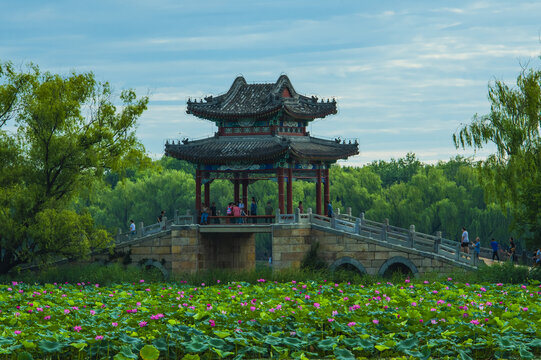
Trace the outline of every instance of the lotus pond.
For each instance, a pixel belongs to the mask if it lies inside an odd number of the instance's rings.
[[[381,357],[430,358],[539,358],[541,354],[541,285],[467,284],[449,281],[432,283],[407,280],[401,284],[381,283],[366,286],[324,282],[276,283],[260,279],[257,284],[235,283],[192,286],[185,284],[146,284],[143,279],[135,283],[106,287],[87,283],[34,285],[15,283],[0,286],[0,358],[50,358],[54,359],[73,358],[157,359],[258,358],[337,358],[344,359]]]

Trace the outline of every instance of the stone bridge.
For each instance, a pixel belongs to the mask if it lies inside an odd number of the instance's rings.
[[[170,273],[183,273],[218,268],[241,270],[255,269],[255,233],[268,233],[272,234],[272,251],[273,269],[298,268],[303,258],[313,245],[319,243],[319,256],[333,269],[354,268],[361,273],[386,275],[396,271],[408,272],[415,275],[430,272],[446,271],[455,268],[476,269],[478,260],[471,254],[460,253],[460,243],[442,237],[438,234],[434,236],[416,232],[413,224],[409,230],[392,226],[387,221],[380,223],[365,219],[362,213],[358,218],[347,214],[337,214],[333,219],[310,212],[306,214],[276,214],[274,223],[256,224],[225,224],[203,225],[194,224],[192,215],[177,216],[172,220],[146,227],[140,226],[138,235],[119,234],[116,239],[116,252],[129,252],[132,262],[158,267],[166,276]],[[490,253],[490,249],[482,249],[482,253]]]

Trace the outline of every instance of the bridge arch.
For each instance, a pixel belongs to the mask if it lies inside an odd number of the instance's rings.
[[[331,271],[335,271],[336,270],[340,267],[350,265],[348,266],[353,266],[359,273],[363,274],[367,274],[367,272],[364,266],[357,260],[353,258],[349,257],[343,257],[339,259],[338,259],[331,264],[330,267]]]
[[[161,263],[157,261],[150,259],[148,259],[142,263],[142,267],[145,269],[147,269],[150,267],[154,267],[158,269],[163,274],[164,280],[168,280],[169,278],[169,273]]]
[[[418,277],[419,275],[418,270],[414,263],[410,260],[401,256],[396,256],[387,260],[380,268],[377,275],[384,276],[390,272],[399,271],[407,273],[410,272],[413,276]]]

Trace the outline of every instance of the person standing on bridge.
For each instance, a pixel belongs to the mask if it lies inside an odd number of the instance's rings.
[[[303,213],[303,205],[302,201],[299,201],[298,207],[300,215],[301,214]]]
[[[210,209],[210,215],[215,218],[213,218],[213,223],[215,224],[219,224],[219,220],[220,219],[216,218],[217,214],[217,210],[215,202],[212,202]]]
[[[514,263],[517,261],[516,256],[516,246],[513,237],[510,238],[509,246],[509,250],[508,254],[512,263]]]
[[[252,197],[252,201],[250,209],[250,215],[253,216],[257,216],[257,204],[255,198],[256,197]],[[257,218],[253,217],[255,218],[252,218],[252,223],[256,224],[257,222]]]
[[[493,238],[490,244],[493,252],[492,256],[492,260],[494,261],[496,257],[499,262],[500,260],[498,252],[499,250],[499,245],[497,241]]]
[[[202,203],[202,207],[201,220],[200,224],[203,225],[208,225],[208,216],[209,210],[206,204]]]
[[[480,252],[480,247],[481,243],[480,242],[480,238],[478,237],[476,237],[474,247],[474,254],[477,259],[479,258]]]
[[[330,200],[327,206],[327,216],[332,218],[334,215],[333,208],[331,203]]]
[[[136,232],[136,227],[133,219],[131,219],[130,222],[130,237],[131,237],[135,236]]]
[[[165,215],[165,210],[162,210],[160,214],[157,219],[158,223],[161,223],[163,219],[163,218]]]
[[[242,211],[240,207],[235,204],[233,204],[232,211],[233,215],[235,218],[234,224],[235,223],[239,224],[243,222],[242,221],[241,215]]]
[[[462,227],[462,231],[461,246],[464,252],[468,254],[469,254],[469,237],[468,232],[467,232],[465,227]]]

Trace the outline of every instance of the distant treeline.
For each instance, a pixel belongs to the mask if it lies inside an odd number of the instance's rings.
[[[471,238],[480,237],[483,247],[488,245],[492,237],[505,245],[511,235],[508,229],[512,219],[494,203],[487,203],[483,189],[479,183],[474,163],[470,159],[459,157],[433,165],[421,163],[414,154],[407,154],[404,158],[388,161],[376,161],[361,167],[333,166],[330,172],[331,186],[330,190],[331,200],[335,209],[351,207],[353,215],[357,216],[363,211],[367,219],[382,222],[386,217],[392,225],[408,228],[414,223],[417,231],[432,234],[440,230],[445,238],[459,240],[462,226],[467,228]],[[118,227],[127,232],[130,218],[137,223],[142,222],[146,225],[155,223],[161,209],[165,210],[167,216],[172,217],[177,209],[183,213],[189,208],[193,212],[195,197],[194,165],[176,159],[164,157],[145,169],[127,171],[122,178],[116,173],[107,173],[102,182],[97,183],[91,192],[74,202],[77,211],[89,211],[98,226],[104,226],[114,233]],[[277,208],[277,183],[272,181],[259,181],[249,186],[249,198],[255,197],[261,214],[268,200]],[[215,180],[211,186],[211,200],[224,215],[227,204],[233,200],[233,184],[226,180]],[[298,181],[293,184],[294,205],[302,199],[305,209],[311,208],[315,210],[315,183]]]

